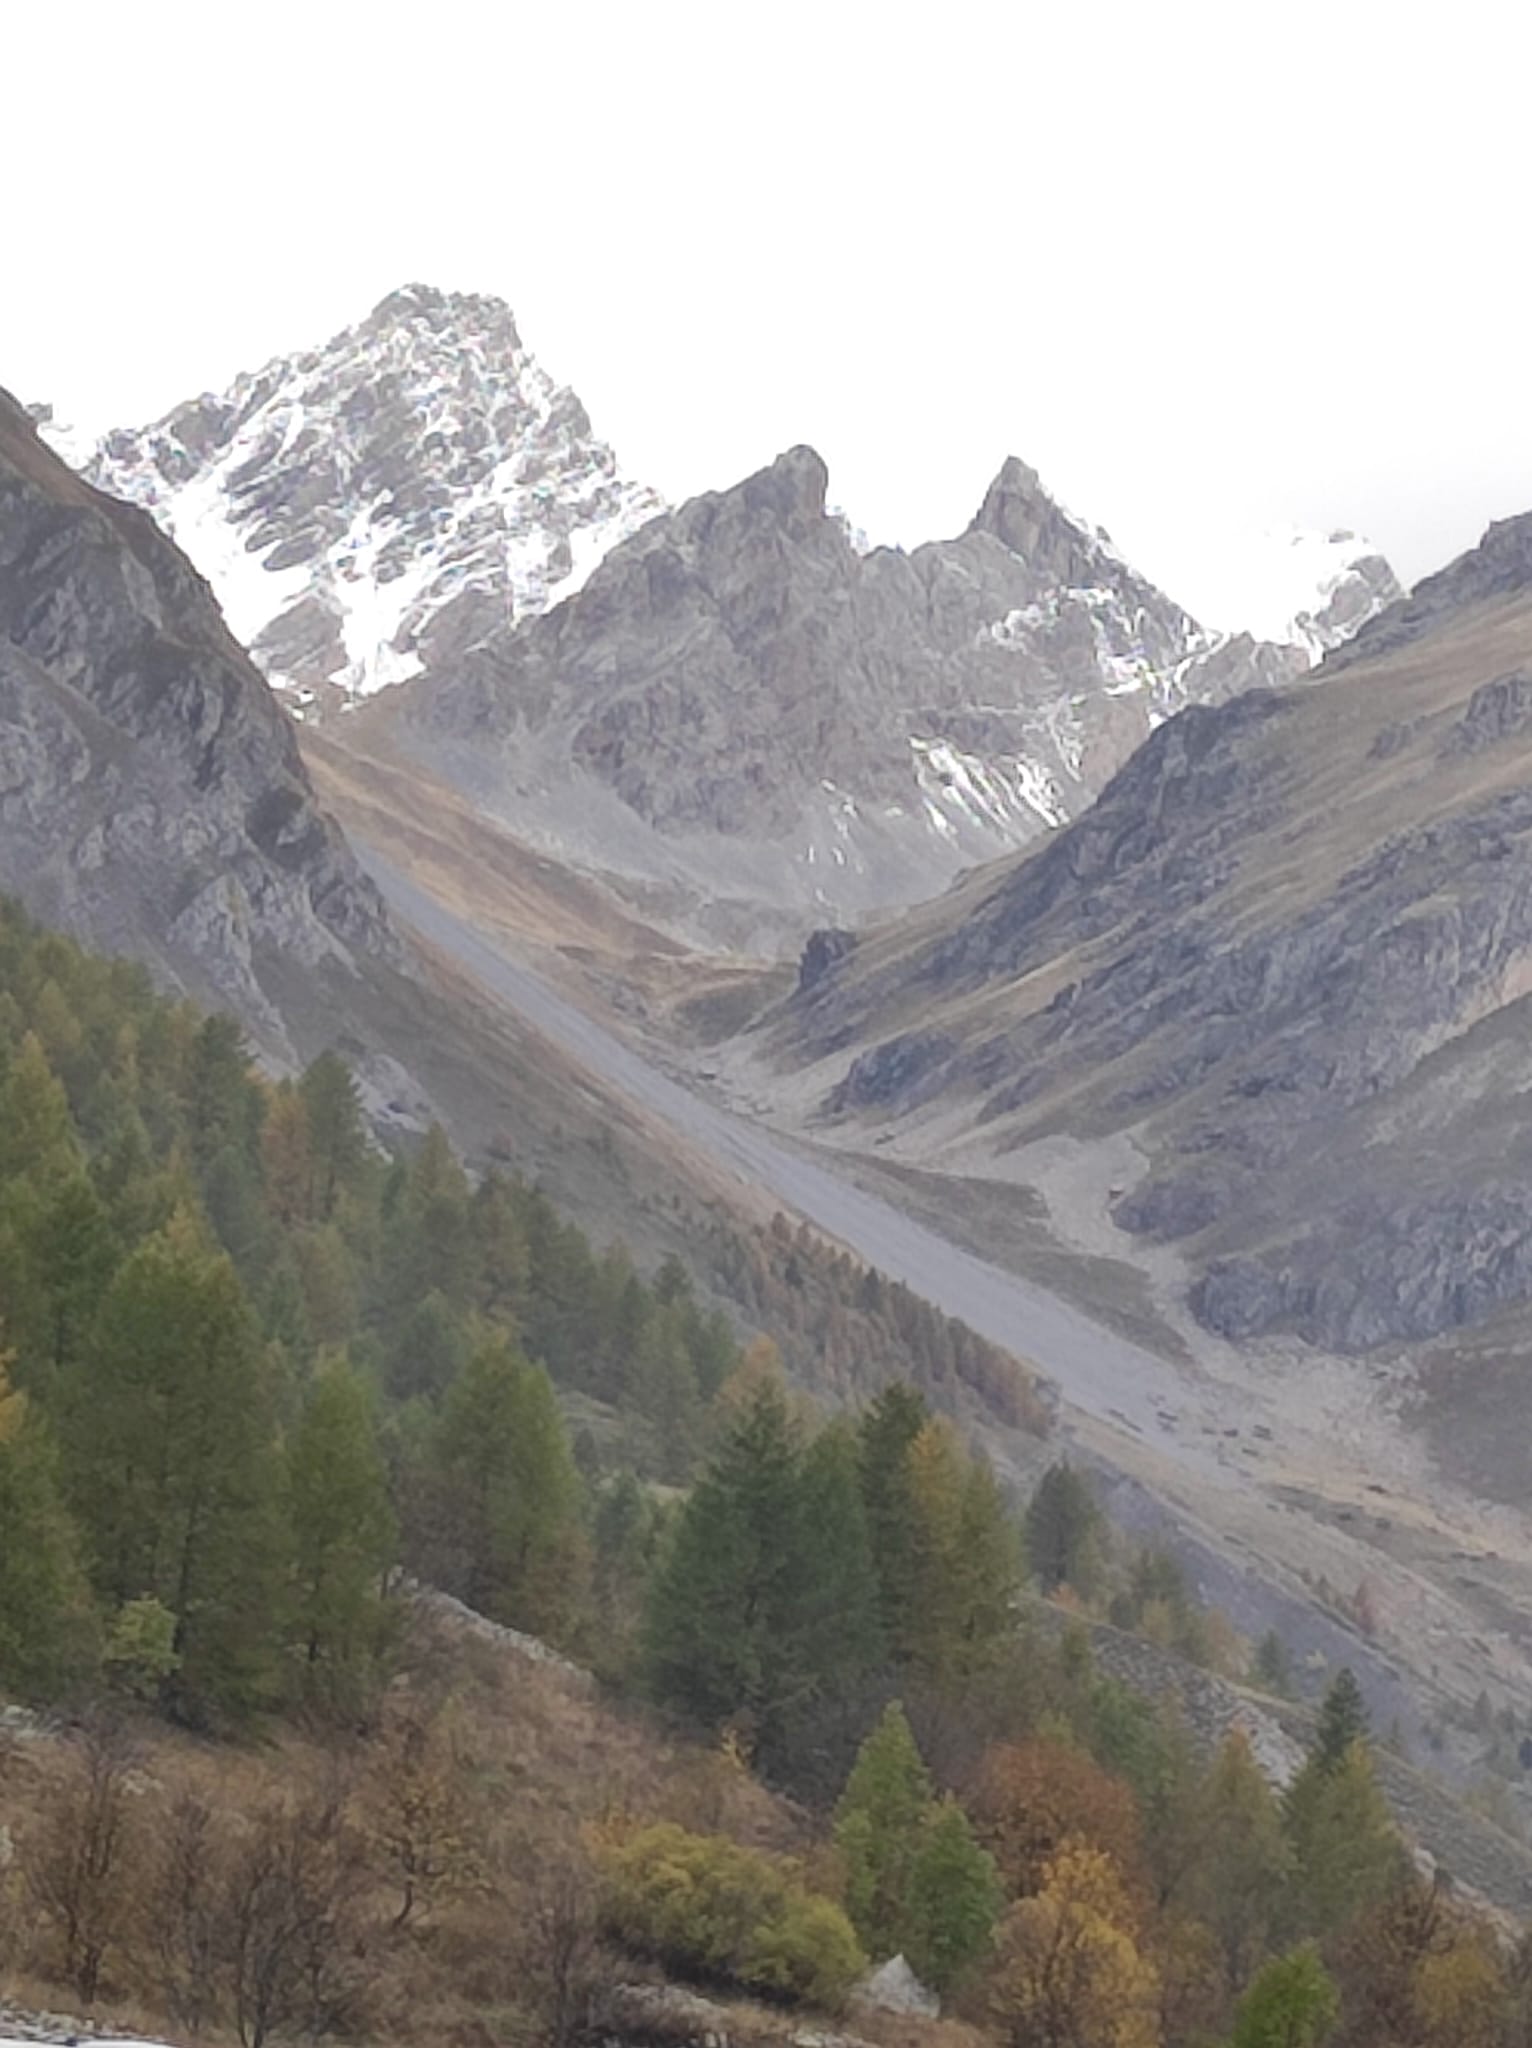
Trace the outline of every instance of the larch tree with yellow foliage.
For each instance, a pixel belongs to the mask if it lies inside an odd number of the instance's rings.
[[[1161,2048],[1159,1980],[1152,1962],[1140,1951],[1135,1913],[1120,1874],[1109,1855],[1085,1845],[1072,1842],[1049,1864],[1041,1891],[1014,1906],[1000,1929],[996,1966],[989,1982],[989,2018],[1007,2048]]]

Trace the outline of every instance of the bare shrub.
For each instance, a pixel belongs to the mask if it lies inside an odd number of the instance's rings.
[[[159,1829],[150,1862],[146,1956],[165,2007],[180,2029],[197,2038],[212,2022],[217,2012],[222,1914],[218,1871],[223,1855],[222,1833],[212,1806],[199,1790],[189,1787],[174,1797]]]
[[[566,2048],[588,2036],[600,2003],[613,1981],[612,1963],[599,1935],[597,1877],[581,1841],[571,1834],[551,1834],[519,1846],[521,1950],[526,1994],[542,2029],[538,2037],[552,2048]]]
[[[223,1891],[221,1946],[233,2017],[244,2048],[261,2048],[275,2031],[294,2031],[314,2038],[355,2026],[367,1975],[362,1909],[367,1882],[365,1847],[340,1803],[331,1799],[298,1803],[275,1801],[257,1816],[232,1853]]]
[[[95,2002],[108,1961],[128,1938],[133,1891],[126,1868],[130,1852],[130,1779],[135,1762],[132,1745],[117,1726],[104,1722],[88,1725],[70,1747],[43,1798],[23,1852],[23,1875],[57,1948],[57,1972],[87,2008]]]

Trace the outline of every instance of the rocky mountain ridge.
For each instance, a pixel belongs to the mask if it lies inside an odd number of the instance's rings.
[[[170,981],[238,1011],[273,1053],[290,1050],[279,984],[293,974],[346,973],[358,957],[391,960],[396,946],[381,900],[333,822],[316,805],[291,724],[227,629],[208,586],[145,513],[91,489],[44,445],[18,402],[0,392],[0,884],[41,917],[108,951],[146,958]]]
[[[827,1114],[881,1124],[907,1158],[980,1160],[1003,1177],[1034,1142],[1065,1131],[1079,1141],[1130,1138],[1143,1164],[1136,1182],[1105,1190],[1124,1234],[1174,1244],[1187,1262],[1197,1314],[1213,1329],[1241,1340],[1284,1329],[1344,1350],[1439,1337],[1496,1315],[1532,1315],[1532,1054],[1532,805],[1526,775],[1532,731],[1532,515],[1491,529],[1484,543],[1381,617],[1325,666],[1323,689],[1253,692],[1223,706],[1196,708],[1154,734],[1112,780],[1093,809],[1031,857],[1000,866],[822,967],[778,1024],[778,1044],[824,1077]]]
[[[695,941],[769,950],[813,924],[848,923],[934,894],[965,869],[1032,842],[1074,818],[1156,725],[1187,706],[1302,677],[1310,663],[1302,649],[1209,632],[1124,562],[1104,535],[1068,515],[1019,459],[1004,463],[963,535],[912,550],[858,548],[826,503],[827,470],[814,450],[796,447],[750,478],[657,518],[609,553],[573,599],[376,701],[346,725],[345,742],[418,760],[544,850],[618,881],[654,916]]]
[[[1155,724],[1185,706],[1298,675],[1398,592],[1385,562],[1347,534],[1302,540],[1258,578],[1275,639],[1206,630],[1120,558],[1104,534],[1066,512],[1021,461],[1005,463],[964,535],[910,551],[872,547],[824,503],[824,464],[796,449],[751,479],[667,513],[657,494],[625,478],[572,392],[555,384],[526,351],[508,306],[415,284],[392,294],[356,327],[178,408],[151,427],[110,433],[89,458],[91,480],[153,512],[212,580],[232,626],[291,708],[310,723],[402,682],[411,701],[387,711],[388,745],[418,755],[544,852],[621,883],[634,905],[690,941],[770,951],[814,924],[848,922],[931,895],[967,867],[1012,850],[1074,817]],[[624,542],[629,553],[587,603],[586,580]],[[573,598],[572,618],[541,632],[539,618]]]
[[[219,394],[203,394],[147,427],[109,432],[84,465],[93,484],[148,510],[213,583],[231,627],[293,710],[312,718],[452,658],[458,650],[571,592],[608,547],[664,508],[657,494],[623,476],[573,392],[553,382],[523,345],[510,309],[497,299],[411,285],[387,296],[364,321],[311,350],[274,360]]]

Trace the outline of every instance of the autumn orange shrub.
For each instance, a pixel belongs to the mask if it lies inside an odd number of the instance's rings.
[[[1105,1852],[1136,1891],[1140,1868],[1140,1822],[1137,1802],[1127,1786],[1104,1771],[1084,1752],[1059,1742],[1038,1738],[1021,1744],[995,1746],[983,1761],[971,1807],[977,1830],[995,1860],[1006,1888],[1014,1896],[1027,1896],[1040,1890],[1046,1868],[1068,1842],[1081,1842]]]

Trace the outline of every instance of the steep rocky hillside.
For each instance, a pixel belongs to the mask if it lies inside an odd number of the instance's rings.
[[[364,320],[310,351],[276,359],[219,394],[196,397],[149,426],[111,432],[87,460],[92,482],[150,510],[214,585],[231,626],[294,710],[311,718],[427,668],[450,663],[465,647],[572,592],[605,550],[663,508],[657,494],[623,476],[574,393],[549,377],[523,345],[510,309],[497,299],[410,286],[388,296]]]
[[[0,887],[23,898],[38,915],[108,950],[139,954],[172,981],[237,1010],[273,1051],[289,1050],[281,981],[296,970],[321,981],[328,972],[351,973],[360,957],[389,961],[397,950],[379,896],[314,798],[291,725],[225,626],[208,587],[146,514],[90,489],[44,446],[17,402],[0,392]]]
[[[1532,515],[1491,528],[1482,545],[1381,617],[1323,669],[1323,688],[1252,693],[1221,707],[1192,710],[1155,733],[1107,787],[1095,808],[1032,857],[996,867],[825,966],[775,1027],[834,1127],[882,1126],[897,1155],[1026,1179],[1029,1144],[1048,1137],[1105,1141],[1101,1192],[1123,1237],[1174,1243],[1189,1265],[1196,1314],[1214,1330],[1241,1339],[1281,1330],[1349,1350],[1437,1336],[1532,1303],[1532,786]]]
[[[786,934],[932,895],[966,867],[1049,834],[1079,812],[1157,723],[1179,710],[1305,673],[1310,657],[1299,648],[1211,634],[1124,563],[1104,536],[1069,516],[1019,460],[1006,461],[963,536],[913,550],[858,550],[843,520],[826,510],[826,467],[812,450],[798,447],[732,489],[699,498],[651,523],[608,556],[573,600],[372,704],[346,726],[346,743],[420,760],[491,814],[563,858],[622,881],[651,914],[706,940],[769,948]]]

